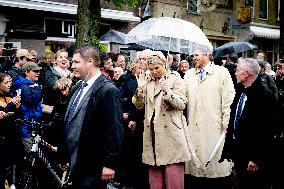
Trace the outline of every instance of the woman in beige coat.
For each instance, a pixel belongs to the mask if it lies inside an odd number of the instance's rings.
[[[147,62],[150,72],[150,76],[144,80],[140,78],[138,81],[138,87],[137,94],[133,97],[133,101],[137,108],[145,108],[145,114],[143,140],[143,152],[142,159],[143,163],[150,165],[149,172],[150,189],[184,189],[184,162],[185,162],[191,159],[191,155],[188,140],[188,132],[185,118],[182,112],[186,104],[186,98],[182,80],[178,73],[165,70],[166,60],[162,53],[157,51],[152,53]]]

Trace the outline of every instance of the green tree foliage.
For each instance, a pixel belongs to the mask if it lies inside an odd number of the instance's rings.
[[[111,2],[119,9],[120,9],[124,6],[127,5],[131,7],[135,7],[137,5],[138,1],[139,0],[107,0],[105,1]]]
[[[105,51],[106,47],[99,43],[99,42],[97,37],[100,29],[101,17],[101,9],[100,0],[78,0],[77,21],[77,31],[76,46],[78,47],[87,44],[97,47],[101,52]],[[105,1],[112,2],[117,8],[118,9],[122,9],[124,5],[125,6],[135,7],[137,5],[138,1],[139,0],[107,0]]]

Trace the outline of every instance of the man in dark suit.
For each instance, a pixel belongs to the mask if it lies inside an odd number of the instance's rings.
[[[221,161],[224,159],[230,159],[234,161],[234,167],[236,172],[237,180],[241,189],[248,189],[255,188],[262,189],[269,188],[269,169],[271,166],[272,151],[273,131],[273,126],[275,125],[276,113],[276,100],[273,95],[273,93],[262,84],[261,78],[259,75],[260,67],[255,59],[247,58],[244,59],[240,58],[236,70],[236,74],[237,84],[241,86],[237,92],[233,103],[231,107],[231,112],[229,125]]]
[[[115,174],[123,142],[123,128],[121,98],[118,89],[103,76],[100,71],[100,60],[98,50],[90,46],[83,46],[75,51],[72,60],[73,62],[71,67],[74,71],[74,76],[83,81],[76,85],[70,93],[70,99],[65,117],[64,130],[63,145],[61,149],[68,158],[65,160],[70,161],[70,168],[72,175],[72,188],[77,189],[82,189],[97,188],[95,189],[105,188],[106,181],[112,180]]]

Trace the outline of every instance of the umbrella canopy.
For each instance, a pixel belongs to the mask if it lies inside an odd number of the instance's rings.
[[[244,52],[245,51],[252,50],[257,48],[258,47],[248,42],[230,42],[214,49],[213,54],[214,57],[221,57],[225,56],[229,54],[236,53]]]
[[[126,35],[130,42],[135,43],[149,41],[147,40],[151,40],[156,44],[153,44],[153,50],[160,50],[156,48],[160,45],[154,45],[157,44],[168,44],[164,47],[169,51],[177,49],[178,52],[183,53],[189,54],[193,54],[193,51],[197,48],[205,52],[211,53],[213,49],[211,44],[204,33],[199,27],[192,23],[178,18],[164,17],[158,18],[151,18],[139,24],[134,28]]]
[[[169,43],[166,41],[162,41],[158,40],[156,41],[155,39],[151,39],[149,40],[141,41],[137,41],[137,42],[129,46],[128,49],[133,50],[140,50],[149,49],[163,51],[167,51],[175,53],[179,53],[181,51],[175,46],[177,45],[172,44],[170,50],[169,49]]]

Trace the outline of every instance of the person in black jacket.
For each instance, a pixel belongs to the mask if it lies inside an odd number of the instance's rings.
[[[284,156],[283,153],[280,153],[284,146],[284,142],[283,138],[284,132],[284,123],[283,125],[284,119],[284,69],[284,61],[283,59],[279,59],[276,63],[276,67],[275,82],[278,89],[278,102],[279,108],[278,106],[279,118],[279,122],[275,125],[277,126],[275,134],[275,151],[277,152],[277,156],[275,156],[275,162],[279,161],[278,165],[274,167],[275,177],[276,178],[274,186],[276,189],[280,189],[284,188],[284,182],[283,177],[284,179],[284,174],[283,170],[284,168],[284,164],[283,160]]]
[[[265,67],[267,63],[268,65],[268,63],[262,60],[258,60],[258,63],[260,67],[260,72],[259,74],[261,78],[262,84],[271,91],[274,95],[276,99],[277,101],[278,99],[278,90],[276,85],[272,77],[272,76],[269,75],[265,73]]]
[[[90,46],[83,46],[75,51],[72,59],[73,63],[71,68],[74,70],[74,76],[83,80],[78,83],[74,87],[70,92],[70,98],[64,120],[63,142],[60,148],[66,163],[70,162],[70,169],[72,173],[72,188],[77,189],[105,188],[106,182],[113,179],[116,173],[119,162],[122,147],[124,131],[123,127],[121,97],[118,89],[101,74],[100,69],[100,57],[97,49]]]
[[[226,159],[234,160],[234,167],[236,172],[237,180],[240,186],[240,189],[249,189],[254,188],[263,189],[268,188],[269,172],[268,170],[271,165],[271,160],[273,156],[272,151],[273,125],[275,125],[276,111],[276,100],[270,90],[263,86],[261,79],[259,75],[260,68],[256,60],[249,58],[243,59],[241,58],[238,63],[236,73],[237,83],[242,86],[238,88],[233,104],[231,106],[231,113],[229,125],[221,160]]]
[[[133,97],[138,85],[136,77],[139,73],[139,63],[136,61],[130,61],[127,65],[127,69],[126,73],[121,75],[117,80],[117,78],[120,74],[115,72],[123,71],[121,67],[115,67],[114,72],[114,80],[113,80],[115,84],[118,88],[120,92],[122,98],[123,112],[124,125],[125,133],[125,142],[123,148],[123,162],[121,165],[121,177],[120,181],[124,186],[133,187],[138,189],[142,184],[140,183],[142,179],[140,170],[142,165],[141,159],[142,149],[142,143],[140,143],[142,136],[143,131],[139,129],[133,129],[132,127],[128,127],[128,123],[133,118],[131,118],[135,112],[136,107],[132,103],[132,97]]]

